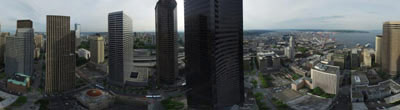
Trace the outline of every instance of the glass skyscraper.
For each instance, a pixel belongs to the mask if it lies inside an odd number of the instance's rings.
[[[187,86],[191,90],[187,93],[188,107],[196,109],[214,109],[219,110],[224,109],[228,109],[234,105],[241,105],[244,100],[243,63],[243,0],[185,0],[185,53],[187,61],[186,66],[187,75],[186,73]]]

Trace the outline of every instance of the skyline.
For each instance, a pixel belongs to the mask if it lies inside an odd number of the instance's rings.
[[[400,7],[395,6],[400,1],[392,0],[369,1],[361,0],[355,0],[351,1],[343,0],[331,0],[327,1],[307,0],[298,1],[288,0],[244,0],[244,30],[261,29],[265,30],[286,29],[335,29],[358,30],[381,30],[382,23],[386,21],[395,21],[400,19],[400,15],[390,14],[394,12],[400,11]],[[26,19],[31,19],[34,24],[34,29],[38,32],[44,32],[46,27],[46,15],[62,15],[71,17],[71,24],[79,23],[82,27],[82,32],[107,32],[107,15],[109,12],[120,11],[126,12],[128,16],[131,16],[133,20],[133,32],[151,32],[155,31],[155,18],[154,10],[157,0],[92,0],[75,0],[63,1],[41,0],[29,1],[31,0],[12,0],[10,1],[4,1],[0,6],[0,10],[14,10],[2,12],[2,17],[0,17],[0,23],[2,27],[2,31],[9,32],[15,32],[16,26],[15,20]],[[177,0],[178,6],[178,31],[184,31],[183,0]]]

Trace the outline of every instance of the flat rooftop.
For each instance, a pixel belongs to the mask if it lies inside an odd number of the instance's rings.
[[[340,67],[336,66],[327,65],[320,63],[318,63],[313,69],[324,72],[328,73],[335,74],[338,72],[340,72]]]

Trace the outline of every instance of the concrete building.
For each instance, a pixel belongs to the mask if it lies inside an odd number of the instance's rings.
[[[337,94],[337,93],[339,89],[339,85],[340,79],[339,81],[340,75],[340,68],[337,66],[326,65],[320,64],[318,64],[311,69],[311,74],[312,84],[313,88],[319,87],[320,88],[325,92],[331,94]]]
[[[177,43],[178,39],[177,26],[177,4],[175,0],[159,0],[157,3],[155,10],[156,18],[156,35],[157,39],[156,43],[157,57],[157,72],[160,82],[160,83],[167,84],[174,84],[176,79],[178,75],[178,50]]]
[[[34,39],[35,48],[42,48],[43,46],[43,35],[36,35],[35,34]]]
[[[297,91],[304,87],[306,87],[312,89],[313,89],[312,80],[308,77],[303,77],[299,79],[298,79],[291,83],[291,89]]]
[[[41,49],[39,48],[35,48],[34,53],[34,57],[35,59],[39,59],[41,54],[40,53]]]
[[[84,59],[89,60],[91,57],[91,52],[85,49],[81,48],[80,50],[79,48],[77,52],[76,50],[76,55],[77,53],[78,57],[82,58],[86,58]]]
[[[345,62],[345,57],[344,53],[336,53],[332,56],[333,58],[333,65],[335,66],[339,66],[341,70],[345,69],[345,64],[346,60]]]
[[[105,41],[104,37],[103,37],[99,35],[95,36],[94,36],[90,38],[90,47],[91,57],[90,61],[94,63],[100,64],[104,62],[104,51]]]
[[[9,76],[13,75],[15,73],[21,72],[20,73],[24,72],[24,38],[12,36],[6,38],[7,42],[6,43],[6,48],[4,60],[5,60],[5,73]]]
[[[373,49],[364,49],[363,52],[363,66],[369,68],[373,66],[375,62],[375,60],[374,53],[375,53]]]
[[[360,59],[361,53],[360,55],[360,50],[355,48],[356,49],[352,49],[351,52],[351,56],[350,54],[351,60],[351,68],[353,69],[361,67],[360,66]]]
[[[132,27],[132,21],[130,17],[125,14],[121,11],[117,12],[109,13],[108,17],[108,21],[109,43],[109,62],[108,60],[109,69],[108,82],[114,85],[120,86],[124,86],[125,84],[127,79],[131,77],[135,78],[135,74],[133,70],[133,61],[132,63],[133,55],[133,50]]]
[[[30,88],[30,85],[31,81],[30,76],[20,73],[15,73],[12,77],[7,80],[7,85],[6,85],[8,90],[19,93],[24,93],[28,92],[28,88]]]
[[[74,29],[76,38],[80,38],[81,34],[81,25],[76,23]]]
[[[217,110],[226,109],[236,105],[241,105],[244,101],[244,94],[243,49],[243,0],[185,0],[185,55],[187,60],[186,67],[187,72],[186,77],[187,87],[192,89],[187,94],[187,101],[189,108],[196,109],[213,109]]]
[[[6,37],[10,36],[10,33],[8,32],[1,32],[0,35],[0,65],[3,65],[5,63],[4,61],[6,46]]]
[[[359,81],[356,80],[358,79],[352,80],[351,93],[351,98],[352,102],[357,102],[372,101],[379,100],[385,98],[385,102],[386,101],[389,103],[395,100],[399,100],[396,95],[400,93],[400,85],[391,79],[381,82],[375,85],[367,85],[363,83],[359,84],[356,83],[358,82],[362,82],[362,78],[361,76]],[[358,78],[353,76],[352,78]]]
[[[6,74],[10,76],[11,75],[15,73],[23,73],[29,75],[33,74],[34,48],[34,42],[33,40],[34,36],[34,32],[32,26],[32,21],[28,20],[18,20],[17,23],[17,29],[16,36],[12,37],[7,37],[6,40],[6,44],[5,65],[6,69],[5,67]]]
[[[46,33],[47,31],[46,52],[46,61],[45,84],[45,93],[58,93],[73,89],[75,86],[75,68],[76,64],[75,51],[75,32],[70,30],[70,16],[65,16],[47,15],[47,28]]]
[[[376,40],[375,44],[376,42],[375,49],[375,62],[377,65],[381,65],[382,59],[381,61],[382,57],[381,59],[382,55],[382,35],[378,35],[376,36]]]
[[[295,51],[296,53],[295,48],[295,42],[293,36],[291,36],[289,40],[289,46],[285,48],[285,56],[290,59],[294,59],[295,57],[295,53],[296,55]]]
[[[86,107],[90,110],[101,110],[106,109],[114,103],[115,99],[115,97],[107,92],[101,90],[95,89],[88,89],[81,92],[77,95],[75,96],[77,100],[81,103],[82,103],[82,105]]]
[[[398,74],[400,58],[400,48],[399,50],[400,44],[400,22],[385,22],[383,26],[383,31],[382,42],[382,52],[381,56],[382,64],[382,70],[387,73],[394,77],[395,76]]]

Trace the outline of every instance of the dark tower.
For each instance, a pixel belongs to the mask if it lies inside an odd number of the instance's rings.
[[[243,67],[243,0],[185,0],[185,53],[187,62],[186,65],[187,72],[186,76],[187,84],[190,90],[187,94],[188,104],[190,108],[203,109],[216,109],[214,110],[228,109],[234,105],[241,105],[244,100]]]
[[[45,88],[45,93],[57,93],[62,92],[73,89],[75,86],[75,68],[76,64],[75,60],[75,32],[70,30],[70,16],[53,16],[49,15],[47,18],[47,34],[46,53],[47,51],[46,58],[46,65]]]
[[[177,4],[175,0],[159,0],[157,4],[155,9],[156,17],[156,35],[157,39],[156,44],[157,49],[157,71],[159,78],[160,82],[164,84],[174,84],[175,81],[177,77],[178,72],[177,63],[177,8]]]

